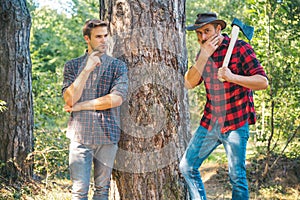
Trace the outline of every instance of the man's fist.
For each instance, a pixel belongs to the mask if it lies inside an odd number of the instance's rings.
[[[99,51],[95,51],[91,53],[88,57],[87,63],[85,69],[86,71],[91,72],[95,69],[96,66],[101,64],[100,58],[101,54]]]

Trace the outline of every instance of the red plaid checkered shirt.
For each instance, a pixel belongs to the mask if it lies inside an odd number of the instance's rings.
[[[228,82],[222,82],[217,79],[218,68],[222,67],[223,61],[230,42],[228,35],[224,34],[224,39],[219,48],[215,51],[206,64],[199,85],[204,81],[206,92],[206,97],[207,99],[203,115],[200,122],[200,125],[210,130],[217,121],[221,128],[221,132],[223,133],[240,128],[247,122],[253,125],[256,121],[256,116],[254,107],[253,94],[252,90],[236,84]],[[257,58],[253,49],[250,45],[242,40],[238,40],[235,45],[228,68],[233,72],[231,73],[247,76],[255,75],[258,74],[267,77],[266,74]]]
[[[121,131],[120,126],[120,107],[110,109],[93,111],[95,110],[85,110],[76,112],[72,112],[69,120],[67,132],[67,137],[74,141],[84,144],[94,145],[105,144],[116,144],[119,140]],[[128,87],[128,83],[127,68],[124,62],[104,54],[101,58],[101,66],[96,66],[93,72],[91,72],[87,80],[81,97],[78,102],[81,102],[94,99],[109,94],[116,94],[120,96],[125,100],[127,95]],[[67,62],[64,67],[64,77],[62,93],[70,86],[85,67],[88,56],[85,53],[85,55]]]

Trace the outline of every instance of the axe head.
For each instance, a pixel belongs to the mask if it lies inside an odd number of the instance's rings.
[[[235,17],[231,25],[232,26],[238,26],[241,31],[242,31],[246,38],[250,41],[252,39],[254,32],[254,27],[250,26],[249,26],[245,24],[241,21],[236,18]]]

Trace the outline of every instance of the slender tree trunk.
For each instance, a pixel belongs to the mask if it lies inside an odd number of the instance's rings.
[[[110,24],[112,55],[125,61],[129,70],[129,91],[127,100],[122,107],[122,135],[119,144],[119,149],[115,164],[113,176],[114,181],[117,185],[117,191],[113,191],[112,199],[118,199],[116,193],[124,200],[137,200],[158,199],[165,200],[174,199],[183,200],[188,198],[185,185],[178,168],[179,162],[189,140],[189,121],[187,93],[184,89],[184,83],[183,76],[186,70],[187,60],[185,45],[185,1],[175,0],[162,1],[148,0],[100,0],[100,18],[108,20]]]
[[[275,128],[274,126],[275,110],[274,112],[275,106],[272,89],[271,87],[270,97],[271,101],[271,118],[270,125],[271,133],[269,137],[268,136],[267,150],[265,162],[264,172],[263,172],[262,176],[263,180],[268,175],[270,162],[272,150],[271,149],[272,142],[274,135]]]
[[[31,72],[31,64],[29,48],[29,43],[31,20],[28,8],[27,9],[25,0],[0,0],[0,72],[1,76],[0,81],[0,99],[7,103],[7,110],[0,114],[0,135],[1,139],[0,146],[0,173],[2,177],[8,178],[13,181],[20,177],[28,177],[32,176],[32,166],[27,158],[28,154],[32,152],[33,132],[33,114],[32,105]]]

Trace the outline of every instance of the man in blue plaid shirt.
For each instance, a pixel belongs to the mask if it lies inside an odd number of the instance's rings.
[[[70,173],[73,184],[72,191],[72,199],[84,200],[88,198],[88,194],[90,182],[90,176],[92,165],[94,166],[94,195],[92,199],[107,200],[109,190],[111,173],[117,149],[117,144],[120,137],[120,111],[119,107],[125,99],[128,91],[128,85],[127,68],[124,62],[106,55],[108,31],[108,23],[95,19],[86,22],[83,28],[83,35],[88,47],[85,55],[71,60],[66,63],[64,67],[63,96],[66,104],[64,110],[71,113],[68,125],[67,136],[71,139],[69,154]]]

